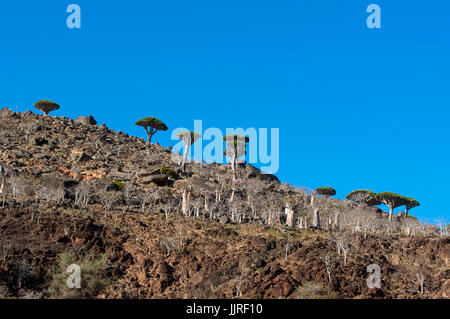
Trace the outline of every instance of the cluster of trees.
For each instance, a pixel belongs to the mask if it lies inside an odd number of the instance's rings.
[[[391,221],[394,209],[401,206],[405,206],[405,218],[407,218],[410,210],[415,207],[420,206],[419,202],[413,198],[400,195],[395,193],[389,192],[383,192],[377,194],[371,191],[367,190],[355,190],[347,195],[346,198],[358,204],[358,205],[373,206],[379,205],[383,203],[389,207],[389,218]]]
[[[267,224],[284,223],[291,227],[307,228],[311,227],[328,229],[333,228],[348,228],[354,231],[363,231],[365,236],[370,231],[374,232],[379,229],[382,222],[372,211],[365,209],[384,203],[390,208],[387,232],[391,232],[393,211],[396,207],[405,206],[405,223],[410,222],[407,215],[411,209],[420,205],[418,201],[412,198],[389,192],[376,193],[368,190],[355,190],[346,196],[347,201],[358,204],[356,208],[350,205],[342,205],[343,201],[331,199],[336,195],[336,190],[330,187],[320,187],[307,193],[301,189],[289,187],[283,190],[266,192],[267,184],[247,179],[238,172],[238,160],[246,154],[246,147],[250,137],[241,135],[226,135],[224,139],[226,146],[224,153],[230,164],[232,171],[232,179],[217,175],[216,180],[218,186],[212,191],[206,187],[193,187],[191,181],[185,183],[181,188],[181,196],[176,201],[171,200],[170,205],[162,205],[168,219],[169,214],[178,203],[182,214],[186,216],[199,216],[199,211],[203,210],[203,216],[220,216],[229,210],[231,220],[241,222],[250,219],[254,221],[258,219]],[[118,195],[104,189],[95,196],[87,196],[92,192],[92,188],[82,184],[76,194],[76,203],[85,206],[95,197],[103,203],[106,209],[110,209],[114,203],[119,201]],[[160,120],[154,117],[146,117],[137,121],[135,125],[143,127],[148,137],[147,142],[151,143],[152,137],[159,131],[167,131],[168,127]],[[185,131],[177,134],[178,138],[185,144],[184,152],[181,163],[181,171],[186,174],[186,165],[190,147],[202,136],[199,132]],[[46,116],[51,111],[59,109],[59,105],[49,100],[36,101],[35,107],[42,111]],[[129,202],[126,198],[131,198],[129,192],[130,188],[128,183],[120,199]],[[144,195],[140,194],[141,202],[146,200]],[[412,227],[408,226],[406,232],[410,232]],[[42,188],[40,192],[44,193],[47,188]],[[53,199],[56,195],[52,196],[46,202]]]

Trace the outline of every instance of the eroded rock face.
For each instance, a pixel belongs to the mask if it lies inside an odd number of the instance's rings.
[[[81,117],[77,117],[75,121],[75,123],[80,123],[86,125],[96,125],[97,123],[93,116],[83,116]]]

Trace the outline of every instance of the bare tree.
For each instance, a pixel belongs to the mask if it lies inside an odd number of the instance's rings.
[[[192,202],[192,205],[195,212],[195,217],[198,218],[199,218],[201,208],[204,207],[204,199],[201,197],[197,196]]]
[[[60,203],[64,199],[65,193],[64,184],[63,180],[55,174],[51,174],[53,175],[46,176],[42,184],[38,186],[35,190],[36,195],[38,199],[43,199],[45,203],[45,207],[49,207],[51,202],[54,200]]]
[[[83,208],[87,208],[95,192],[92,183],[88,180],[83,180],[75,189],[75,203],[79,206]]]
[[[347,262],[348,255],[352,247],[353,246],[351,242],[350,235],[345,232],[338,232],[334,234],[333,239],[336,245],[337,252],[340,256],[342,254],[344,258],[344,266],[346,266]]]
[[[2,255],[2,264],[4,265],[6,264],[6,260],[9,252],[12,247],[12,242],[10,241],[4,240],[6,241],[3,241],[1,249]]]
[[[21,197],[21,195],[25,194],[27,189],[28,184],[25,178],[21,176],[13,176],[7,181],[10,186],[11,191],[12,195],[14,201],[17,201],[18,197]]]
[[[232,192],[230,198],[230,203],[233,203],[233,201],[235,197],[236,192],[238,192],[242,190],[245,184],[245,181],[242,179],[234,179],[231,183],[231,188]]]
[[[138,202],[142,213],[144,213],[146,208],[146,205],[148,201],[149,197],[147,192],[142,190],[136,193],[136,198]]]
[[[232,222],[235,222],[242,223],[245,217],[245,202],[243,201],[239,198],[237,198],[230,204],[231,214],[231,218]]]
[[[114,205],[115,204],[119,201],[121,197],[121,193],[116,191],[109,191],[104,189],[99,192],[99,197],[102,204],[105,210],[107,211],[111,210]]]
[[[448,236],[449,226],[449,221],[444,218],[437,218],[439,219],[435,219],[436,225],[439,229],[439,233],[441,237]]]
[[[130,206],[133,204],[136,199],[136,193],[137,193],[136,189],[132,183],[133,182],[126,182],[123,188],[123,198],[126,205],[126,210],[129,210]]]
[[[423,294],[424,292],[425,273],[425,270],[423,265],[419,265],[416,275],[416,277],[420,286],[420,293]]]
[[[163,210],[165,214],[165,218],[167,222],[169,219],[170,212],[171,212],[173,207],[170,201],[165,202],[162,206],[162,210]]]
[[[175,240],[172,238],[163,238],[161,239],[160,240],[160,245],[166,249],[167,256],[168,258],[173,250],[174,250],[175,246]]]
[[[372,212],[361,209],[359,212],[361,217],[360,218],[360,225],[364,234],[364,238],[366,238],[368,233],[376,222],[377,218],[376,217]]]
[[[335,257],[331,252],[327,252],[324,256],[321,257],[321,259],[325,264],[327,272],[329,282],[331,283],[331,275],[333,272],[335,264]]]

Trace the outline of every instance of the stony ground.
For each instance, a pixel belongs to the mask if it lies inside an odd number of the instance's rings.
[[[30,212],[26,210],[6,209],[0,213],[0,232],[2,237],[14,243],[8,258],[9,262],[0,275],[0,295],[12,297],[21,297],[36,291],[44,297],[51,278],[52,269],[59,253],[83,249],[86,254],[96,255],[105,254],[115,269],[108,275],[114,282],[95,297],[106,298],[313,298],[449,298],[450,286],[448,262],[449,250],[449,239],[411,238],[386,238],[354,236],[353,241],[355,245],[349,253],[347,264],[343,266],[343,256],[337,256],[329,282],[325,265],[321,258],[327,252],[335,252],[336,248],[327,232],[316,230],[286,232],[282,229],[268,229],[263,226],[230,224],[224,226],[214,221],[183,218],[175,215],[166,220],[164,214],[143,215],[138,212],[115,211],[106,213],[100,208],[93,207],[89,212],[67,209],[43,212],[39,223],[32,221]],[[367,276],[366,267],[374,262],[381,266],[382,289],[369,289],[366,284]],[[18,289],[16,262],[26,260],[33,265],[35,274]],[[426,264],[425,293],[420,295],[415,264]],[[322,287],[309,287],[312,282]]]

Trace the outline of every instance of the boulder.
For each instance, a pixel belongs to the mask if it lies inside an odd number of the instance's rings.
[[[75,123],[80,123],[86,125],[96,125],[97,123],[93,116],[83,116],[81,117],[77,117],[75,121]]]
[[[150,168],[152,169],[141,170],[135,174],[139,177],[145,177],[155,175],[160,175],[160,169],[158,168]]]
[[[122,181],[131,181],[133,178],[133,174],[129,173],[119,172],[120,171],[115,171],[110,174],[110,177],[115,180]]]
[[[159,186],[167,186],[169,182],[168,176],[166,175],[158,174],[160,175],[154,175],[148,176],[143,178],[142,182],[143,184],[147,184],[154,183]]]

